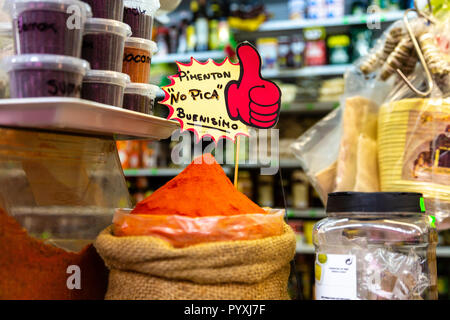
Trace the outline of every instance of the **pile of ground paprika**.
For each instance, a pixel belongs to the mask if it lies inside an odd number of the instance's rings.
[[[226,216],[253,213],[265,213],[265,211],[243,194],[236,189],[221,167],[212,155],[208,153],[197,158],[178,175],[141,202],[139,202],[131,213],[136,214],[179,215],[193,217],[218,216]]]
[[[45,243],[30,236],[13,217],[9,216],[6,212],[0,209],[0,300],[77,300],[104,299],[107,287],[108,271],[92,245],[87,246],[80,253],[69,252],[62,249]],[[68,267],[73,265],[78,266],[80,271],[80,282],[81,288],[77,289],[70,280],[71,273],[68,273]],[[70,290],[67,283],[69,278]]]
[[[175,247],[182,247],[205,242],[239,240],[250,240],[283,234],[283,213],[270,214],[253,202],[246,196],[237,190],[226,175],[222,168],[211,154],[205,154],[197,158],[178,175],[144,200],[138,203],[131,213],[117,212],[114,218],[114,236],[156,236],[168,241]]]

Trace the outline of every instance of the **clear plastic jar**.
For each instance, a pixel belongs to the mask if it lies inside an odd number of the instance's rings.
[[[371,193],[349,192],[329,193],[327,205],[327,218],[321,220],[314,226],[313,241],[316,250],[315,271],[315,296],[317,300],[382,300],[437,299],[437,286],[436,253],[437,235],[433,217],[426,215],[422,195],[418,193],[401,193],[387,192]]]
[[[0,22],[0,60],[6,57],[10,56],[14,54],[14,49],[12,33],[12,23]],[[9,80],[8,75],[4,68],[0,68],[0,99],[5,98],[9,98]]]

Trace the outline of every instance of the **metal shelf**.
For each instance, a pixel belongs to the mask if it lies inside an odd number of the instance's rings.
[[[280,31],[297,30],[312,27],[338,27],[348,25],[362,25],[368,22],[374,21],[375,15],[348,15],[346,16],[337,18],[315,19],[291,20],[274,20],[263,23],[256,32],[265,32]],[[379,20],[381,23],[388,22],[392,22],[403,18],[404,11],[400,10],[401,11],[396,11],[381,13],[379,15]]]
[[[443,246],[439,247],[439,245],[436,249],[436,253],[437,257],[450,258],[450,246]]]
[[[315,253],[315,249],[313,245],[306,244],[300,243],[302,242],[297,242],[296,249],[296,253],[303,254],[313,254]],[[439,258],[450,258],[450,246],[442,246],[436,248],[436,256]]]
[[[126,177],[136,177],[155,176],[175,176],[179,174],[184,168],[149,168],[147,169],[126,169],[125,168],[124,173]]]
[[[313,66],[305,67],[297,69],[288,69],[284,70],[276,69],[268,69],[262,70],[262,76],[268,78],[293,78],[302,77],[325,76],[332,76],[343,75],[347,69],[351,67],[351,64],[345,64],[341,65],[335,65]]]
[[[124,169],[124,175],[127,177],[162,176],[169,177],[178,175],[184,168],[157,168],[135,169]],[[284,168],[300,168],[300,165],[298,161],[294,159],[285,159],[280,162],[280,166]],[[253,169],[263,167],[259,164],[240,164],[238,169]],[[223,165],[222,167],[226,174],[230,174],[234,172],[234,167],[230,165]]]
[[[331,101],[313,101],[311,102],[300,102],[284,103],[281,108],[281,112],[285,113],[292,112],[298,113],[321,112],[328,112],[339,106],[339,102]]]
[[[179,123],[162,118],[144,114],[95,102],[76,98],[56,97],[46,97],[44,98],[34,98],[4,99],[0,100],[0,126],[33,129],[37,129],[76,134],[83,133],[113,137],[117,140],[130,140],[134,139],[149,140],[158,140],[165,139],[171,136],[172,132],[180,127]]]
[[[205,61],[209,59],[209,58],[214,59],[222,59],[226,57],[225,51],[216,50],[214,51],[192,52],[188,53],[178,54],[170,54],[162,56],[155,55],[152,59],[151,63],[154,64],[170,63],[174,63],[175,61],[182,62],[186,63],[191,61],[191,57],[192,57],[199,61]]]
[[[317,218],[317,219],[326,217],[326,214],[324,208],[312,208],[302,209],[288,208],[287,211],[287,217],[290,218]]]
[[[148,177],[152,176],[159,177],[173,177],[179,174],[180,173],[185,169],[183,168],[149,168],[145,169],[124,169],[124,175],[127,177]],[[231,172],[230,168],[226,167],[223,167],[224,170],[226,174],[232,173]]]
[[[302,242],[297,242],[296,245],[296,253],[305,254],[314,254],[315,252],[315,247],[312,245],[306,244],[300,243]]]
[[[281,159],[279,165],[282,168],[301,168],[301,166],[299,161],[295,159]],[[264,168],[269,167],[269,165],[257,163],[239,163],[239,169],[253,169]],[[227,165],[230,169],[234,169],[234,165],[232,168],[232,166],[227,164]],[[273,162],[271,165],[274,166]]]

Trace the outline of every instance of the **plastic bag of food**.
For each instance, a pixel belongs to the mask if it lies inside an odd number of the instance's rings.
[[[377,114],[379,105],[385,98],[392,88],[393,80],[380,82],[377,68],[380,59],[391,52],[384,47],[392,47],[402,29],[400,22],[396,22],[388,29],[377,42],[376,46],[369,52],[368,56],[358,60],[345,74],[345,92],[340,101],[340,106],[329,114],[306,132],[291,145],[291,149],[299,160],[311,183],[319,193],[323,203],[326,203],[328,193],[336,191],[363,191],[370,192],[379,191],[376,147]],[[374,70],[374,74],[369,75]]]
[[[408,77],[415,91],[402,80],[398,82],[395,88],[380,108],[378,124],[378,154],[380,171],[381,191],[397,191],[420,192],[424,195],[427,213],[436,216],[438,229],[450,228],[450,95],[450,61],[449,36],[444,30],[448,29],[448,22],[431,24],[421,18],[416,18],[410,22],[412,32],[417,40],[424,57],[424,64],[420,63],[413,73]],[[411,52],[417,51],[411,43]]]
[[[283,233],[284,218],[284,210],[267,210],[268,214],[247,214],[223,216],[192,217],[177,215],[159,215],[129,214],[130,210],[118,209],[115,214],[113,221],[115,236],[152,236],[161,238],[169,242],[175,247],[185,247],[200,243],[222,241],[247,240],[251,240],[280,235]]]

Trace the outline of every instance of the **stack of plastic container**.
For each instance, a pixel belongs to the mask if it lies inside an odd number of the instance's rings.
[[[14,42],[14,55],[4,59],[4,68],[9,75],[11,98],[63,96],[81,98],[149,114],[152,112],[153,105],[158,87],[149,84],[151,59],[156,50],[156,45],[151,39],[154,14],[159,7],[159,0],[10,0],[7,5],[11,14]]]
[[[95,101],[113,106],[122,107],[125,86],[130,82],[130,77],[122,72],[122,62],[125,42],[131,36],[132,32],[130,26],[122,22],[123,10],[123,0],[84,0],[92,9],[93,17],[87,19],[84,30],[82,50],[81,56],[90,63],[92,70],[88,71],[83,80],[82,93],[82,98]]]
[[[152,55],[156,52],[157,48],[156,44],[151,39],[154,15],[159,7],[159,0],[124,0],[123,22],[131,26],[133,37],[128,38],[125,42],[122,71],[130,76],[132,82],[126,85],[125,91],[123,107],[127,109],[148,114],[152,113],[154,103],[156,94],[159,89],[157,86],[149,84]]]
[[[80,97],[82,81],[89,68],[89,63],[81,58],[82,40],[86,19],[91,16],[91,10],[89,6],[79,0],[12,0],[7,3],[12,19],[15,55],[3,59],[3,67],[10,77],[10,97],[15,98],[60,96],[75,97]]]

